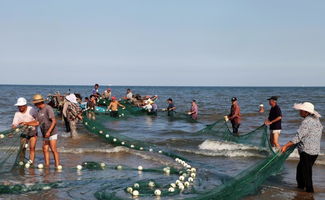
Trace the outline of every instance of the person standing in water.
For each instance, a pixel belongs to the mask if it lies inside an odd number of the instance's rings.
[[[168,114],[166,115],[173,117],[174,115],[174,111],[175,113],[176,108],[174,104],[172,99],[170,98],[168,99],[167,100],[168,106],[165,110],[164,108],[164,111],[167,111]]]
[[[132,101],[133,97],[133,93],[132,93],[131,89],[128,88],[127,90],[126,97],[127,100]]]
[[[107,108],[109,111],[110,109],[110,116],[116,118],[120,117],[119,116],[118,109],[118,107],[122,107],[123,109],[127,108],[125,106],[119,103],[116,99],[117,98],[113,96],[112,98],[112,102],[110,104]]]
[[[78,136],[77,129],[77,124],[78,120],[82,120],[82,111],[77,101],[75,94],[71,93],[71,94],[65,97],[67,101],[64,105],[63,110],[63,114],[66,118],[68,122],[71,135],[72,138],[76,138]]]
[[[238,101],[236,97],[233,97],[231,100],[232,103],[230,113],[227,117],[226,115],[226,119],[230,120],[232,125],[233,131],[234,134],[238,135],[238,132],[240,125],[241,118],[240,113],[240,107],[238,103]]]
[[[12,124],[12,128],[16,128],[21,125],[26,125],[30,122],[35,121],[36,115],[37,117],[37,112],[33,107],[29,106],[27,106],[27,101],[24,97],[19,97],[15,106],[19,107],[18,108],[18,112],[15,113]],[[22,135],[21,138],[21,147],[22,151],[20,155],[20,161],[24,161],[26,150],[24,147],[25,144],[29,144],[29,148],[30,152],[28,164],[33,164],[35,159],[35,149],[37,141],[37,131],[35,127],[32,127],[27,129],[26,134]]]
[[[59,169],[60,163],[59,158],[59,154],[57,150],[57,141],[58,137],[56,123],[57,125],[57,123],[53,109],[49,105],[45,104],[43,97],[39,94],[37,94],[33,96],[33,102],[34,104],[39,110],[36,117],[36,120],[31,122],[26,123],[26,125],[31,126],[39,126],[43,136],[43,151],[45,163],[45,166],[48,167],[50,166],[50,155],[49,148],[52,151],[55,162],[55,167]]]
[[[282,113],[280,108],[277,103],[278,98],[277,96],[273,96],[268,99],[269,100],[269,104],[271,107],[271,108],[268,119],[265,121],[265,125],[271,126],[270,127],[270,142],[272,146],[277,148],[278,150],[280,147],[279,142],[278,142],[282,127],[281,120],[282,122]]]
[[[191,106],[191,110],[188,112],[188,116],[189,114],[193,120],[197,120],[198,118],[198,104],[197,106],[196,100],[192,100]]]
[[[323,127],[321,123],[319,118],[321,117],[319,113],[315,111],[313,103],[306,102],[302,104],[295,104],[293,108],[299,110],[301,118],[304,118],[299,128],[295,137],[281,148],[281,152],[286,152],[288,148],[294,145],[297,145],[300,158],[297,168],[296,177],[298,188],[302,189],[306,188],[306,192],[314,192],[312,177],[312,168],[320,152],[320,146]]]

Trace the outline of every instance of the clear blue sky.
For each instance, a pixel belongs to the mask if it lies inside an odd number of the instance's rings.
[[[131,0],[105,1],[59,0],[51,1],[12,0],[0,2],[0,84],[85,84],[90,85],[94,83],[120,85],[155,85],[262,86],[315,85],[325,87],[325,1],[321,0],[306,1],[292,0],[265,1],[261,0],[226,0],[222,1],[188,0]]]

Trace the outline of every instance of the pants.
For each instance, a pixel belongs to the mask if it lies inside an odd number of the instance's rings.
[[[240,124],[234,122],[230,122],[232,123],[233,133],[238,135],[238,131]]]
[[[63,117],[64,119],[65,124],[66,132],[70,132],[71,131],[70,128],[69,122],[66,117]]]
[[[78,120],[73,120],[75,121],[69,121],[69,125],[71,132],[71,137],[75,137],[78,136],[77,129],[77,125],[76,127],[77,121]]]
[[[305,187],[307,192],[314,192],[312,178],[312,167],[318,156],[319,155],[310,155],[304,152],[301,152],[300,155],[300,160],[297,167],[296,178],[298,186],[298,188],[304,189]]]
[[[119,115],[118,111],[111,111],[110,114],[111,117],[118,118],[119,116]]]
[[[168,111],[167,114],[168,116],[173,117],[174,117],[174,115],[175,111],[171,110],[173,111]]]

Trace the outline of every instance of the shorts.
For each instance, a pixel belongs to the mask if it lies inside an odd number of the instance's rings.
[[[111,117],[118,118],[119,116],[119,115],[118,111],[111,111],[110,114]]]
[[[58,134],[54,134],[56,135],[53,135],[48,138],[43,138],[43,141],[47,141],[56,140],[58,139]]]
[[[281,131],[282,130],[270,130],[271,134],[276,134],[280,135]]]

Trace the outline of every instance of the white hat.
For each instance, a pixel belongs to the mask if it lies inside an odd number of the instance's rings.
[[[313,114],[317,117],[321,117],[321,116],[318,112],[314,110],[314,105],[312,103],[308,102],[303,102],[305,103],[295,104],[294,104],[293,108],[297,110],[302,110],[307,112],[311,114]]]
[[[75,95],[76,94],[71,93],[71,94],[66,96],[65,98],[72,103],[73,103],[77,104],[78,102],[77,103],[77,99]]]
[[[21,97],[17,99],[17,103],[13,106],[23,106],[27,105],[27,100],[25,98]]]

